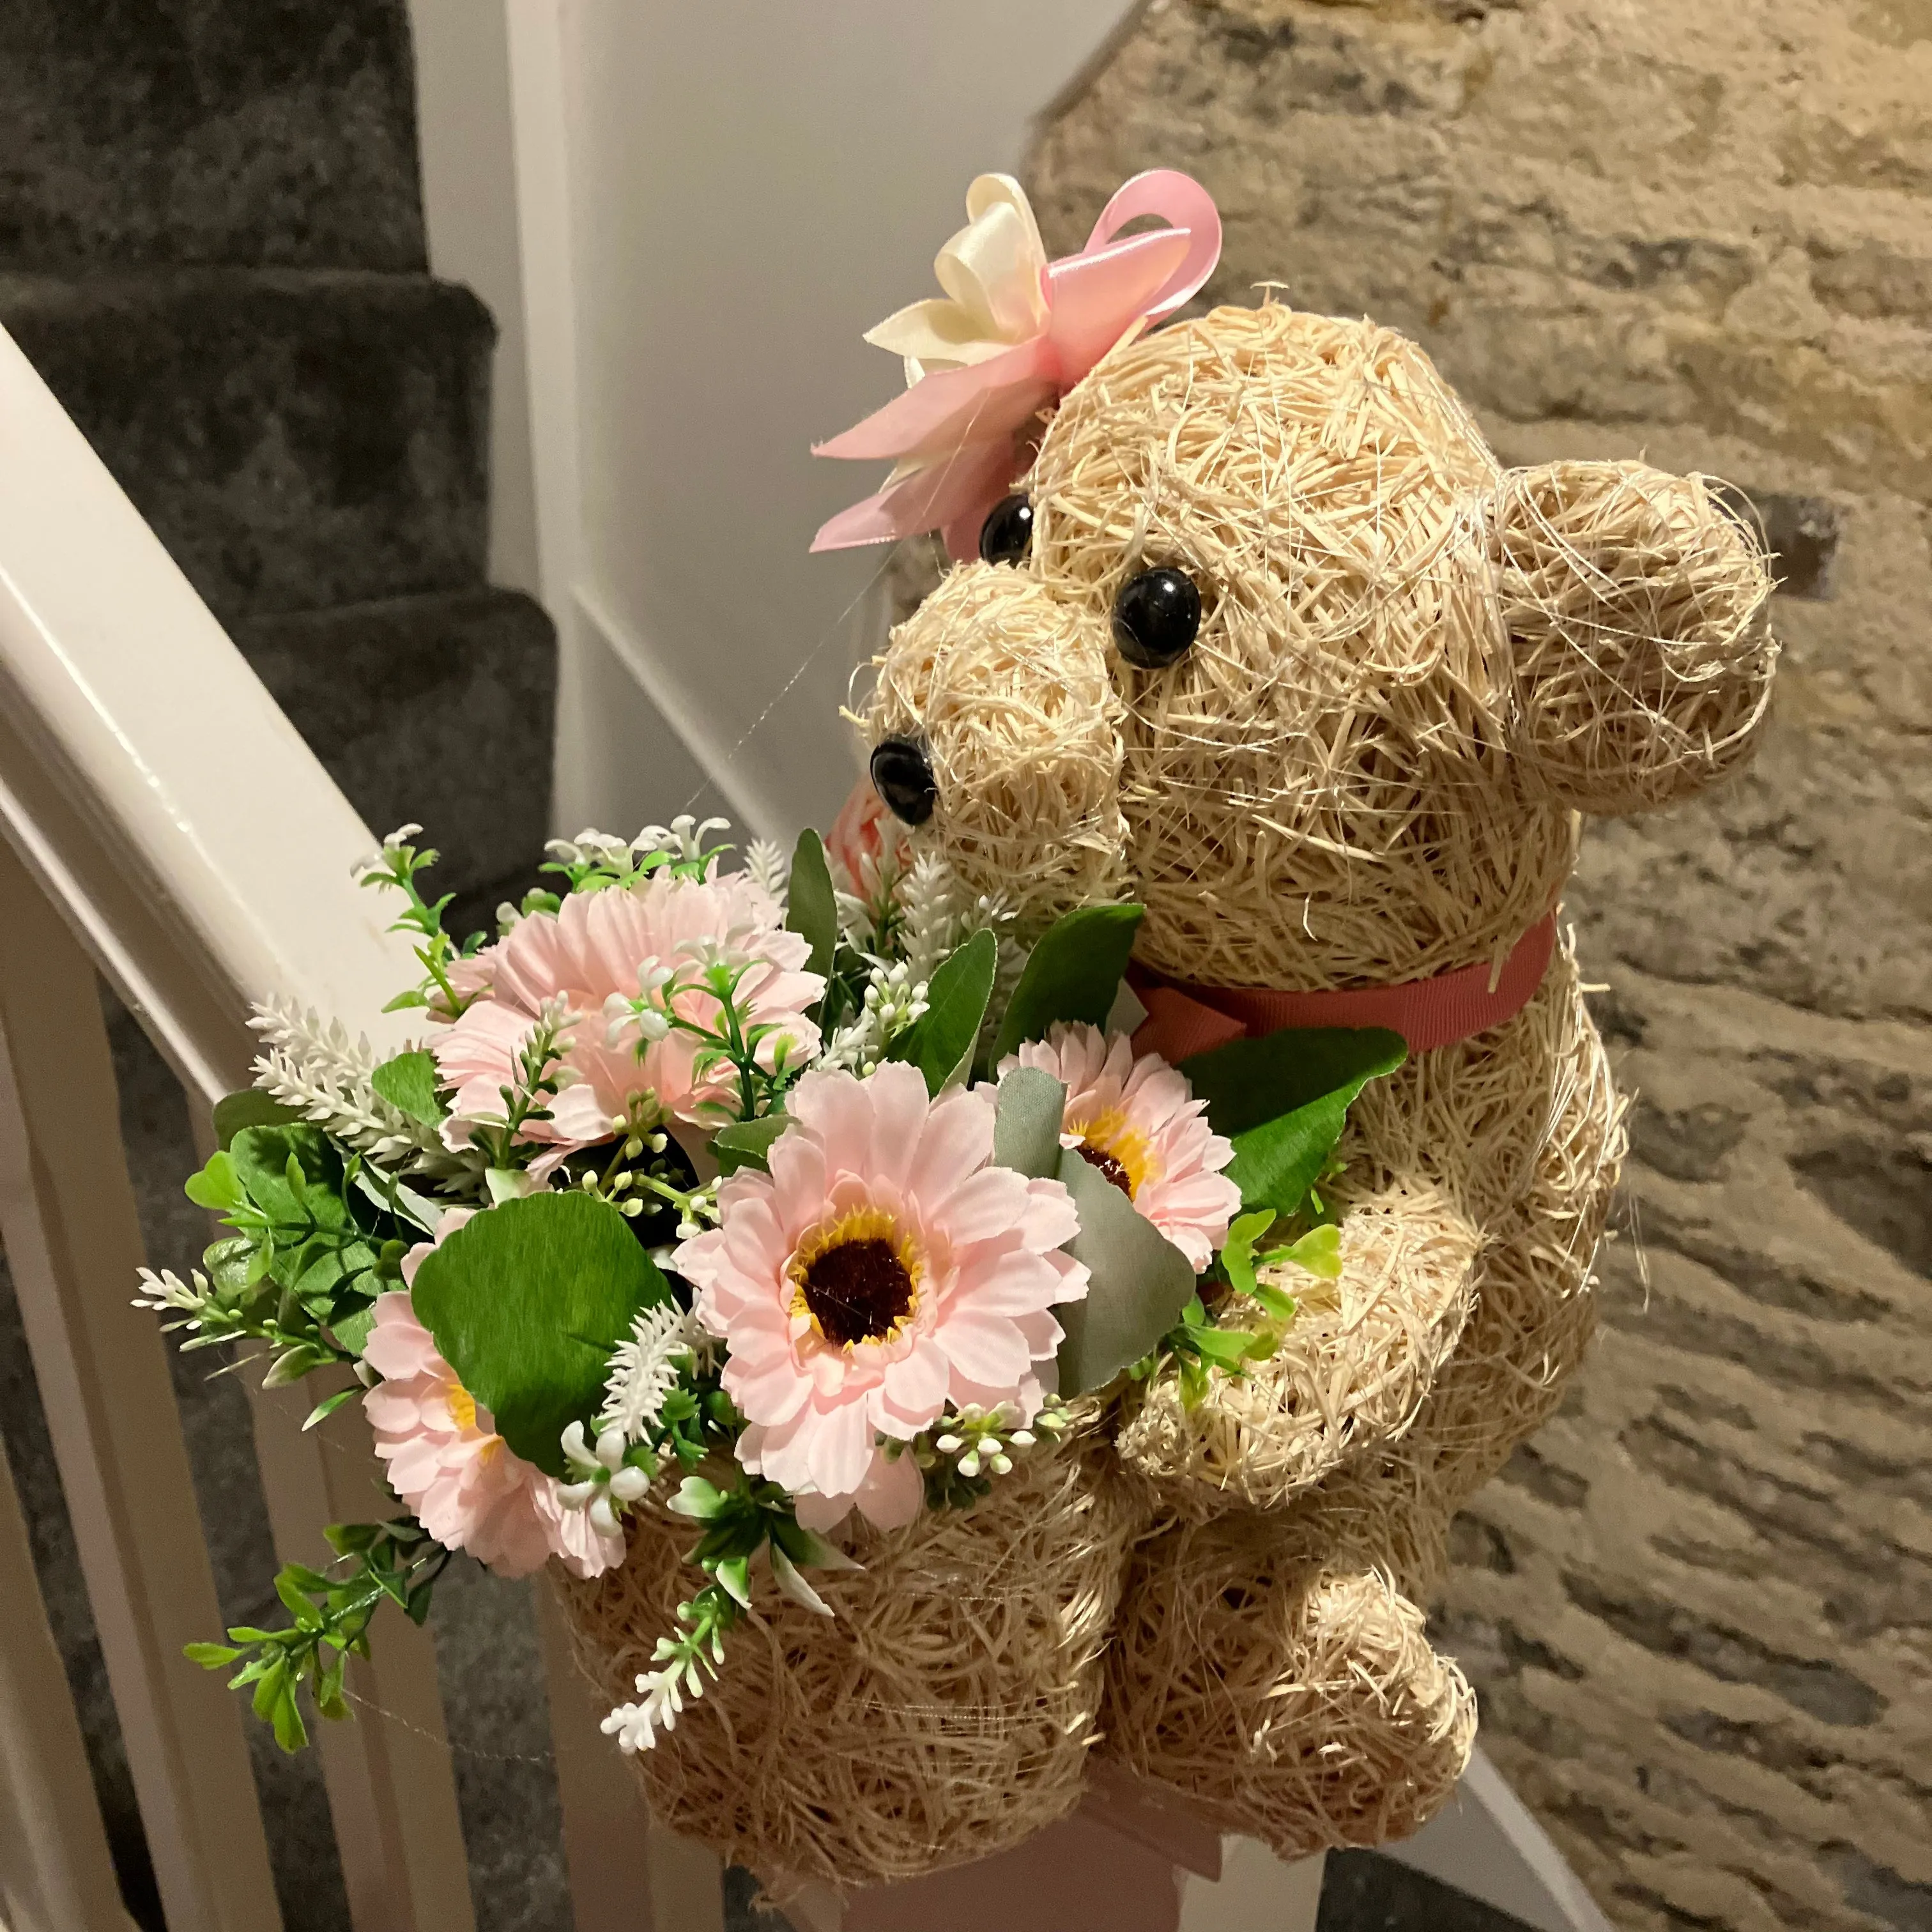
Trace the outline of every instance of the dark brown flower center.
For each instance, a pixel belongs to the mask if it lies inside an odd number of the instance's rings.
[[[1116,1187],[1132,1199],[1133,1192],[1131,1178],[1126,1168],[1120,1160],[1103,1150],[1084,1141],[1078,1144],[1077,1150],[1083,1159]]]
[[[841,1346],[882,1337],[911,1309],[914,1295],[914,1280],[892,1243],[882,1238],[849,1240],[826,1249],[806,1264],[800,1284],[805,1304],[827,1340]]]

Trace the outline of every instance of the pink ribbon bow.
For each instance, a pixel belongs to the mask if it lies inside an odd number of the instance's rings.
[[[956,559],[975,555],[980,526],[1020,466],[1019,444],[1042,411],[1065,395],[1108,352],[1176,309],[1203,286],[1219,260],[1222,230],[1208,193],[1186,174],[1159,169],[1137,175],[1112,196],[1079,254],[1047,262],[1022,190],[1005,177],[981,177],[968,205],[975,223],[949,243],[938,267],[949,290],[973,283],[983,257],[995,254],[1008,284],[1019,276],[1028,286],[972,289],[992,333],[946,346],[945,358],[960,364],[928,372],[909,358],[908,391],[842,434],[814,447],[814,454],[854,460],[894,459],[897,467],[880,491],[830,519],[815,536],[813,551],[846,548],[940,530]],[[976,252],[972,245],[982,222],[1005,221],[998,242]],[[1170,225],[1115,240],[1129,222],[1152,215]],[[873,333],[875,340],[914,312],[907,310]],[[916,305],[960,314],[958,303]]]

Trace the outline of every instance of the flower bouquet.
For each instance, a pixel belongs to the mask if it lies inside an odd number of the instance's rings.
[[[868,792],[790,856],[754,842],[735,868],[716,821],[554,844],[552,889],[500,908],[496,937],[446,935],[412,826],[387,839],[364,883],[396,896],[422,975],[392,1004],[421,1013],[421,1042],[380,1061],[343,1027],[281,1006],[262,1010],[257,1084],[217,1108],[219,1148],[188,1190],[226,1228],[190,1278],[146,1274],[143,1295],[194,1347],[255,1343],[272,1385],[320,1379],[309,1426],[359,1403],[398,1504],[389,1520],[332,1528],[328,1560],[279,1575],[285,1628],[238,1628],[189,1654],[247,1690],[286,1750],[304,1743],[310,1714],[345,1718],[346,1660],[368,1652],[384,1600],[419,1623],[458,1552],[512,1577],[551,1567],[583,1666],[613,1702],[604,1730],[637,1761],[657,1815],[778,1882],[878,1882],[1002,1849],[1072,1808],[1081,1792],[1129,1551],[1156,1505],[1112,1450],[1119,1424],[1156,1387],[1186,1404],[1274,1356],[1294,1319],[1297,1280],[1336,1272],[1337,1230],[1320,1184],[1352,1094],[1402,1054],[1388,1034],[1334,1034],[1315,1087],[1291,1058],[1241,1042],[1207,1057],[1214,1106],[1259,1126],[1224,1136],[1186,1072],[1132,1046],[1142,1010],[1126,977],[1139,908],[1091,904],[1034,931],[906,847]]]

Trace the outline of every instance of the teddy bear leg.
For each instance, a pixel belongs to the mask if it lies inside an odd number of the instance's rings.
[[[1134,1772],[1176,1786],[1219,1827],[1258,1838],[1285,1859],[1338,1846],[1370,1846],[1414,1832],[1447,1799],[1466,1767],[1477,1726],[1474,1696],[1460,1670],[1429,1645],[1422,1612],[1395,1584],[1388,1565],[1297,1562],[1278,1522],[1251,1516],[1173,1529],[1143,1548],[1120,1616],[1110,1675],[1106,1748]]]

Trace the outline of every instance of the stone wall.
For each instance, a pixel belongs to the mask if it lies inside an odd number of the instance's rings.
[[[1692,810],[1594,828],[1570,905],[1624,1082],[1640,1093],[1628,1227],[1603,1264],[1607,1331],[1567,1408],[1457,1526],[1460,1564],[1440,1624],[1483,1693],[1487,1745],[1616,1919],[1628,1926],[1896,1931],[1932,1927],[1932,0],[1400,0],[1348,6],[1293,0],[1169,0],[1147,8],[1043,130],[1029,176],[1050,247],[1077,247],[1112,187],[1148,165],[1188,169],[1214,192],[1228,225],[1217,299],[1274,280],[1304,307],[1376,315],[1421,339],[1474,406],[1507,460],[1628,454],[1729,476],[1753,497],[1780,554],[1781,688],[1770,741],[1748,777]]]

